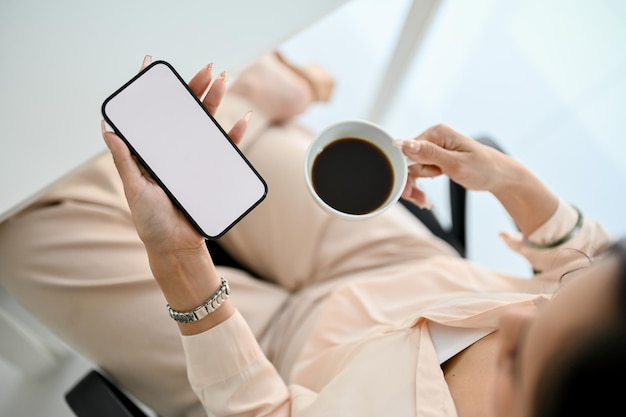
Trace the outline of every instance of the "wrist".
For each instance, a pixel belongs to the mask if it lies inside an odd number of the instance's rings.
[[[534,182],[534,176],[525,166],[512,158],[504,154],[494,152],[494,159],[495,161],[491,177],[493,180],[487,191],[491,192],[495,196],[499,199],[504,198],[506,199],[509,194],[514,194],[518,193],[520,188]]]
[[[177,322],[180,331],[182,335],[192,335],[201,333],[210,329],[218,325],[229,318],[235,312],[235,308],[229,298],[230,290],[227,280],[221,276],[219,287],[207,298],[200,304],[195,307],[185,310],[179,310],[175,308],[169,303],[166,306],[171,318]]]
[[[160,253],[148,253],[150,267],[154,277],[171,307],[178,311],[187,311],[197,306],[202,302],[219,286],[221,282],[208,251],[205,246],[199,249],[179,251],[164,254]]]
[[[206,318],[211,314],[218,310],[226,301],[230,295],[230,288],[228,282],[225,277],[221,277],[221,284],[209,298],[197,307],[187,311],[179,311],[172,308],[170,304],[166,305],[171,318],[180,323],[189,324]]]
[[[551,192],[539,178],[519,162],[512,160],[507,167],[507,171],[499,173],[500,178],[491,191],[510,215],[520,231],[526,236],[530,234],[547,221],[555,212],[559,203],[558,197]]]
[[[560,203],[556,212],[549,220],[530,235],[524,237],[524,242],[526,246],[534,249],[550,249],[561,245],[576,237],[582,228],[584,220],[584,216],[581,210],[575,206],[564,203]]]

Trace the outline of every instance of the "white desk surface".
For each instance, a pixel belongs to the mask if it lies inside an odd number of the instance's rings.
[[[30,0],[3,0],[0,4],[0,123],[2,129],[0,159],[0,221],[14,213],[60,179],[105,149],[100,133],[100,107],[103,100],[137,72],[145,54],[168,61],[187,79],[208,62],[216,62],[216,71],[226,70],[233,73],[321,17],[343,4],[347,0],[190,0],[179,2],[161,0],[103,1],[58,0],[53,2]]]

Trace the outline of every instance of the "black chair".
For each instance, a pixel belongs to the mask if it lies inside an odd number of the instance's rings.
[[[65,399],[67,403],[76,416],[81,417],[149,417],[146,413],[136,405],[134,401],[117,387],[112,381],[101,372],[97,370],[91,370],[76,384],[65,394]]]
[[[126,394],[115,385],[113,381],[102,372],[97,370],[91,370],[65,394],[65,400],[77,417],[148,417]],[[432,211],[421,209],[409,202],[401,200],[402,204],[425,224],[433,233],[449,243],[464,257],[466,256],[466,190],[454,182],[449,180],[449,189],[451,225],[447,228],[442,226]],[[216,265],[229,266],[247,270],[241,265],[220,246],[218,241],[207,241],[207,246]],[[476,138],[476,140],[503,152],[502,148],[492,139],[486,137]]]

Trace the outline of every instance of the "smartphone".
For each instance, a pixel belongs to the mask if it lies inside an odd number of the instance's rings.
[[[181,211],[206,239],[216,239],[224,234],[262,201],[267,193],[267,184],[256,170],[170,64],[164,61],[155,61],[103,101],[101,112],[105,120],[127,145],[131,151]]]

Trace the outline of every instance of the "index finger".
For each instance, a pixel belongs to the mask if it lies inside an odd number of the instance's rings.
[[[202,101],[213,79],[213,70],[214,64],[210,63],[210,64],[204,66],[188,83],[189,87],[196,96],[196,97]]]
[[[145,55],[144,59],[143,60],[139,71],[141,71],[146,68],[146,67],[152,63],[152,56],[150,55]]]

